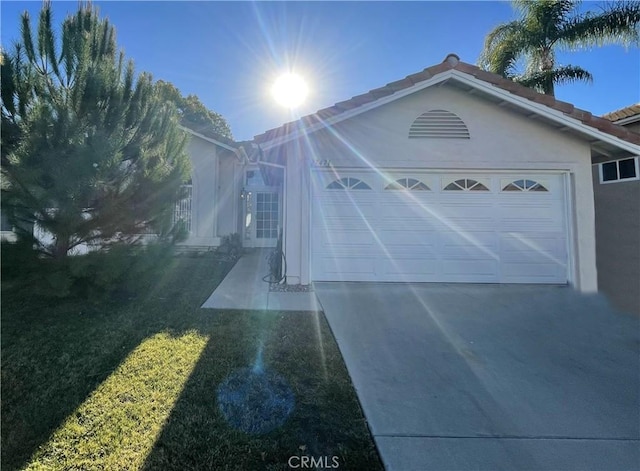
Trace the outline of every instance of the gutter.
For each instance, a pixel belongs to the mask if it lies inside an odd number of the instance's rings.
[[[640,121],[640,114],[635,115],[620,119],[616,121],[612,121],[613,124],[619,125],[623,125],[630,124]]]

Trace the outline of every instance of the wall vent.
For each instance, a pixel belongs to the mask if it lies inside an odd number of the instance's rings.
[[[470,138],[469,130],[463,121],[454,113],[444,110],[432,110],[423,114],[416,119],[410,127],[409,134],[409,139],[420,138],[437,138],[466,139]]]

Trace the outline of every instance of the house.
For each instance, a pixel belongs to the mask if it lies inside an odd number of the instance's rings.
[[[282,190],[282,222],[288,284],[307,284],[313,281],[460,282],[485,283],[569,283],[584,293],[597,291],[595,216],[591,164],[598,159],[626,159],[640,155],[640,136],[607,120],[463,62],[451,53],[442,63],[254,137],[260,149],[258,161],[266,184]]]
[[[638,162],[640,135],[623,126],[638,125],[626,115],[612,122],[464,62],[452,53],[441,63],[256,136],[253,141],[238,143],[186,122],[182,128],[191,135],[188,151],[193,165],[185,199],[176,204],[175,218],[185,220],[190,235],[181,245],[200,249],[219,246],[224,235],[240,233],[245,247],[275,247],[281,234],[287,283],[306,285],[314,281],[517,283],[570,284],[582,292],[597,292],[599,282],[605,291],[637,292],[638,266],[620,270],[614,261],[627,260],[631,266],[638,255],[638,210],[626,205],[629,190],[638,204]],[[630,215],[614,218],[611,207],[624,206]],[[620,306],[628,310],[636,301],[629,295]],[[627,178],[629,161],[635,163],[635,177]],[[626,222],[625,235],[615,231],[622,219]],[[610,185],[613,165],[619,181]]]
[[[598,277],[598,286],[620,310],[640,314],[640,169],[638,156],[604,155],[593,156],[593,177],[596,229],[596,250]],[[604,118],[640,135],[640,103],[606,114]]]
[[[219,246],[223,237],[235,233],[241,234],[244,247],[275,247],[282,221],[281,208],[282,193],[279,184],[269,185],[265,182],[257,160],[258,147],[249,142],[238,143],[212,132],[205,127],[184,122],[182,127],[191,137],[187,149],[192,165],[192,176],[186,187],[186,198],[176,204],[175,218],[184,220],[188,230],[188,238],[180,244],[184,248],[200,249]]]
[[[235,198],[240,192],[244,159],[239,146],[231,140],[207,131],[206,128],[192,125],[185,125],[181,128],[191,136],[187,149],[191,162],[191,177],[186,184],[185,198],[176,204],[174,218],[184,221],[188,234],[187,238],[181,245],[198,249],[219,246],[223,235],[238,232],[240,223],[239,206]]]
[[[187,230],[187,238],[179,244],[182,250],[207,250],[220,245],[223,237],[235,233],[242,234],[244,247],[275,247],[281,218],[278,208],[282,192],[265,184],[257,163],[256,148],[249,143],[239,143],[213,132],[205,126],[183,121],[181,127],[190,137],[186,150],[191,160],[191,177],[185,185],[185,197],[176,203],[174,211],[174,220],[183,220]],[[15,233],[5,214],[0,214],[2,224],[0,235],[1,239],[11,242],[16,240]],[[47,245],[53,242],[53,235],[36,224],[31,230],[36,238]],[[99,247],[84,243],[74,247],[71,253],[75,255],[84,254]],[[141,234],[142,239],[155,237],[152,233]]]

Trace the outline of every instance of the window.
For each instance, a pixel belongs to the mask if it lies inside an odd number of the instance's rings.
[[[484,184],[472,179],[460,179],[450,183],[446,186],[444,188],[445,191],[490,191]]]
[[[600,183],[614,182],[624,180],[634,180],[638,179],[640,174],[638,166],[638,157],[636,157],[615,161],[607,162],[600,164]]]
[[[422,191],[429,191],[430,189],[427,185],[420,181],[416,179],[412,178],[402,178],[398,180],[389,184],[385,188],[385,190],[399,190]]]
[[[534,192],[548,192],[547,188],[541,184],[535,181],[526,179],[517,180],[510,183],[505,186],[501,191],[527,192],[531,191]]]
[[[256,238],[259,239],[270,238],[274,239],[278,237],[279,202],[279,196],[277,192],[259,192],[256,196]]]
[[[173,221],[174,225],[180,221],[184,224],[186,230],[190,233],[192,229],[192,199],[193,191],[192,182],[191,180],[186,184],[182,185],[183,197],[176,202],[174,210]]]
[[[350,177],[347,177],[336,180],[329,184],[326,188],[332,190],[337,189],[341,190],[345,189],[356,190],[369,190],[372,188],[360,179]]]

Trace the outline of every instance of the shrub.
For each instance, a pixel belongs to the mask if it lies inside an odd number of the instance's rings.
[[[221,255],[223,258],[231,260],[236,260],[242,255],[243,251],[242,239],[239,233],[231,233],[233,234],[226,235],[222,237],[221,243],[216,252]]]
[[[32,295],[49,298],[67,298],[74,297],[93,300],[97,302],[104,301],[106,297],[127,298],[133,297],[138,292],[146,291],[153,282],[153,275],[170,263],[174,246],[166,244],[154,244],[145,246],[115,245],[108,249],[58,260],[38,257],[27,247],[7,247],[3,243],[2,275],[20,286],[28,287]]]

